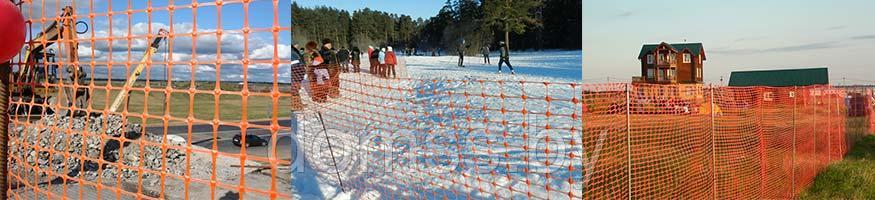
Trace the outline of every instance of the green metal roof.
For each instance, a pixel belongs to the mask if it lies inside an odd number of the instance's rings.
[[[702,43],[678,43],[674,44],[668,44],[669,47],[674,49],[678,51],[679,52],[684,51],[682,50],[687,49],[694,54],[699,54],[703,52],[704,50]],[[643,45],[638,57],[639,59],[644,57],[643,56],[651,52],[659,46],[661,44],[646,44],[648,45]]]
[[[732,72],[730,77],[729,86],[771,86],[776,87],[799,86],[816,85],[829,84],[828,75],[828,69],[824,67],[819,68],[788,69],[778,70],[769,70],[747,71],[736,71]]]

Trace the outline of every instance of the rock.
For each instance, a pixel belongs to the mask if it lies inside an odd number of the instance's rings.
[[[135,169],[125,168],[119,171],[115,163],[122,162],[125,166],[135,168],[140,167],[154,171],[163,171],[177,175],[183,175],[185,164],[185,154],[175,149],[162,148],[162,137],[142,132],[143,128],[140,124],[128,123],[119,116],[95,116],[81,117],[55,116],[50,115],[27,126],[16,126],[11,128],[9,152],[11,157],[17,157],[21,159],[10,159],[11,168],[13,172],[28,172],[32,174],[25,177],[32,177],[36,180],[48,180],[47,171],[92,180],[99,178],[115,180],[120,173],[123,180],[136,183],[141,177],[144,183],[153,184],[159,181],[160,177],[153,174],[140,177]],[[173,145],[182,146],[187,144],[184,138],[176,136],[168,136],[166,145]],[[106,162],[102,167],[90,160],[81,161],[80,155],[94,160],[102,159]],[[147,145],[139,140],[143,140],[159,144],[158,146]],[[118,142],[120,137],[125,137],[125,145]],[[36,151],[37,147],[44,149],[50,149],[53,151]],[[34,167],[40,168],[40,172],[35,171]]]

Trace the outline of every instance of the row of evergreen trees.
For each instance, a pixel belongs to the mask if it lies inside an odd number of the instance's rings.
[[[417,48],[418,52],[428,54],[433,50],[441,49],[444,53],[455,52],[458,47],[466,47],[465,51],[471,54],[479,53],[483,45],[495,50],[499,49],[498,42],[509,38],[508,46],[512,49],[581,49],[581,0],[447,0],[444,6],[437,15],[427,19],[414,19],[407,15],[401,15],[372,10],[367,8],[350,12],[324,6],[309,8],[301,7],[296,3],[292,3],[293,24],[293,40],[302,45],[307,41],[319,41],[323,38],[329,38],[335,41],[335,47],[348,47],[355,46],[363,49],[369,46],[394,46],[398,49],[407,48]],[[466,45],[461,45],[464,39]]]

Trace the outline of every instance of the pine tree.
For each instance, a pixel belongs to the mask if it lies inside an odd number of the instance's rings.
[[[504,36],[505,48],[510,49],[510,44],[509,40],[511,32],[518,34],[524,33],[527,26],[541,26],[541,21],[534,16],[530,10],[540,7],[542,4],[542,0],[486,0],[484,3],[485,21],[487,26],[495,27],[504,32]]]

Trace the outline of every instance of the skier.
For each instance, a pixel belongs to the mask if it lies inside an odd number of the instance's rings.
[[[486,64],[490,64],[490,60],[489,53],[490,55],[490,50],[488,45],[484,46],[481,50],[484,58],[484,63]]]
[[[306,45],[306,49],[303,56],[308,67],[307,71],[307,75],[310,86],[311,97],[314,102],[323,103],[327,101],[326,95],[327,93],[326,86],[328,86],[328,79],[329,75],[328,70],[324,64],[323,66],[324,59],[318,51],[318,44],[314,41],[309,41]]]
[[[337,56],[342,72],[347,73],[349,72],[350,58],[350,51],[344,47],[340,47],[342,48],[337,52]]]
[[[353,71],[354,73],[358,73],[360,72],[361,52],[358,47],[353,47],[351,57],[353,67]]]
[[[378,69],[380,77],[386,78],[387,77],[386,72],[387,72],[386,57],[386,48],[381,48],[378,56],[379,64],[379,65]]]
[[[301,99],[300,94],[301,85],[305,75],[307,72],[307,65],[305,61],[304,57],[297,44],[293,45],[292,63],[291,68],[291,107],[293,111],[300,111],[304,109],[304,106]]]
[[[329,79],[328,96],[332,98],[340,98],[340,90],[339,92],[340,84],[339,76],[340,74],[340,66],[338,60],[337,55],[332,49],[332,40],[326,38],[322,40],[323,45],[320,53],[324,60],[323,66],[325,64],[329,72]]]
[[[393,78],[397,78],[396,72],[395,70],[395,66],[397,63],[396,55],[391,46],[387,46],[387,51],[385,56],[385,60],[387,68],[386,76],[387,78],[391,72],[392,79]]]
[[[498,73],[501,74],[502,64],[507,64],[508,68],[511,70],[511,74],[515,74],[514,70],[512,66],[509,61],[509,51],[506,46],[504,41],[500,42],[501,49],[500,52],[500,56],[499,69]]]

